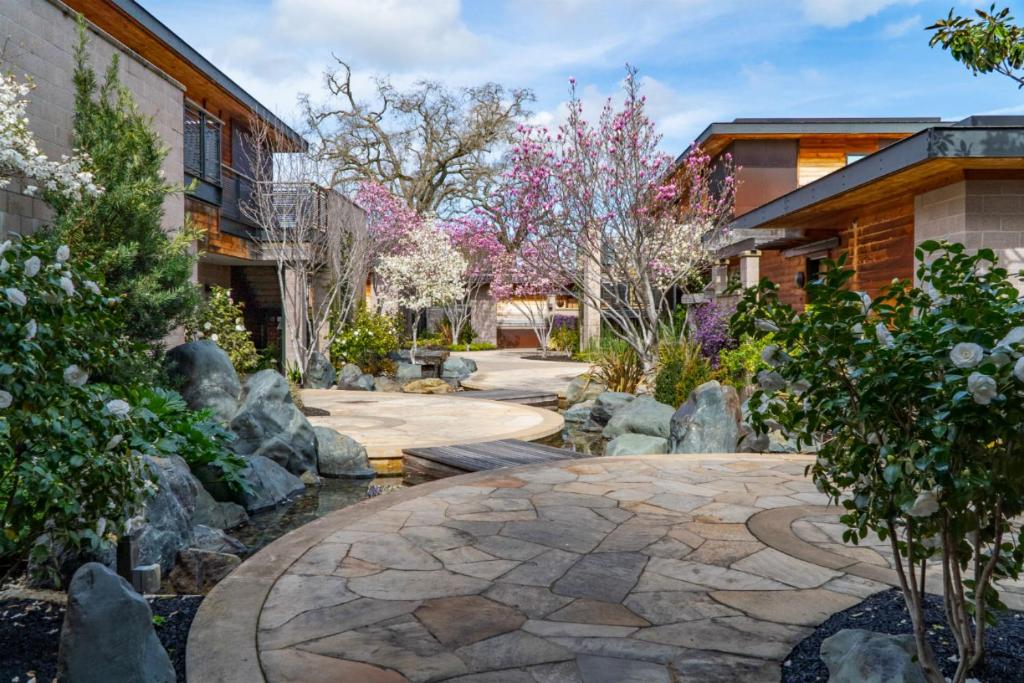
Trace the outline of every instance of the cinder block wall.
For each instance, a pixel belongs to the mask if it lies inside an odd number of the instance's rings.
[[[915,244],[931,239],[964,243],[970,249],[975,250],[984,247],[993,249],[998,256],[1000,265],[1015,273],[1024,268],[1024,179],[967,179],[915,197]],[[1024,288],[1024,281],[1018,279],[1018,288]]]
[[[0,0],[0,69],[12,72],[20,81],[29,77],[35,85],[28,109],[31,127],[44,153],[53,158],[71,154],[71,137],[73,122],[74,94],[72,82],[73,52],[77,39],[75,14],[63,4],[54,0]],[[166,176],[172,183],[181,183],[183,176],[183,148],[182,131],[183,89],[180,84],[107,35],[91,27],[89,53],[94,68],[102,76],[114,54],[120,54],[120,79],[132,93],[141,111],[153,119],[153,124],[170,151],[163,165]],[[0,190],[0,236],[12,232],[30,234],[49,220],[49,210],[41,200],[22,195],[20,186],[14,183],[6,190]],[[184,199],[180,193],[166,198],[163,226],[170,231],[183,225]]]

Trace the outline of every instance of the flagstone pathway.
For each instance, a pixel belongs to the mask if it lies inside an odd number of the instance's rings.
[[[802,475],[808,459],[802,456],[751,455],[691,456],[604,457],[473,474],[418,486],[339,511],[288,534],[246,562],[207,597],[191,630],[188,653],[189,680],[288,683],[448,681],[455,683],[632,683],[778,681],[785,656],[823,619],[894,583],[885,545],[843,546],[837,513]]]

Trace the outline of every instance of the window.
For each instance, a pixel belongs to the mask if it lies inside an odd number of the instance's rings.
[[[866,157],[868,154],[858,153],[846,153],[846,164],[848,165]]]
[[[218,185],[221,181],[221,123],[210,115],[196,108],[187,105],[184,109],[183,129],[184,147],[184,164],[186,172],[204,181]]]

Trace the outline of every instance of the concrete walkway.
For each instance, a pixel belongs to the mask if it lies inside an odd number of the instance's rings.
[[[885,544],[842,545],[838,514],[803,476],[805,456],[680,455],[600,458],[479,473],[425,484],[339,511],[287,535],[257,554],[213,590],[202,605],[189,637],[188,680],[287,683],[446,681],[462,683],[624,683],[777,681],[788,652],[826,617],[896,583]],[[1006,596],[1019,604],[1024,596],[1020,583]]]
[[[478,371],[462,384],[466,387],[479,390],[509,388],[525,388],[548,391],[564,396],[566,388],[571,380],[589,369],[589,364],[569,361],[533,360],[523,358],[524,355],[534,355],[540,352],[518,349],[474,352],[453,352],[452,355],[471,359],[477,363]]]
[[[422,447],[450,445],[507,439],[536,440],[561,431],[564,423],[562,417],[553,411],[511,403],[438,395],[329,390],[302,390],[303,401],[307,406],[328,410],[332,415],[308,418],[312,424],[332,428],[355,439],[366,447],[372,464],[381,473],[401,473],[402,449],[413,446]]]

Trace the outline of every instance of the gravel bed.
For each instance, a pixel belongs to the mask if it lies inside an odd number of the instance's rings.
[[[823,640],[843,629],[856,628],[891,634],[912,633],[909,615],[901,592],[894,589],[882,592],[868,598],[856,606],[835,614],[817,628],[813,634],[796,646],[785,661],[782,668],[782,683],[825,683],[828,679],[828,669],[818,655]],[[982,683],[1024,683],[1024,613],[1011,611],[1000,615],[997,625],[988,629],[986,640],[987,654],[985,662],[971,673],[971,677]],[[941,597],[927,596],[925,614],[926,620],[931,626],[927,636],[945,676],[952,677],[956,668],[956,645],[951,633],[941,625],[945,623]]]
[[[0,682],[17,681],[25,683],[34,679],[40,683],[55,680],[60,631],[65,610],[63,605],[46,601],[22,599],[5,599],[0,602]],[[185,653],[188,631],[203,596],[173,596],[149,598],[158,637],[168,653],[175,668],[178,683],[185,683]]]

